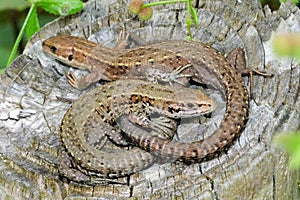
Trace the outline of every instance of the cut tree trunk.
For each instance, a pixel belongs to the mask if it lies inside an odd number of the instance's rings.
[[[134,33],[149,42],[187,38],[186,19],[186,4],[180,3],[172,5],[154,7],[154,17],[148,21],[141,21],[128,14],[127,1],[102,1],[90,0],[81,13],[70,17],[59,18],[41,29],[29,42],[23,54],[17,58],[1,76],[0,83],[1,100],[0,109],[0,170],[0,199],[85,199],[166,199],[299,199],[298,181],[298,171],[289,171],[287,154],[277,149],[271,140],[276,134],[299,129],[300,119],[300,68],[294,59],[275,57],[272,48],[272,37],[275,33],[299,31],[300,11],[293,3],[283,3],[278,11],[272,13],[268,8],[262,9],[256,1],[203,1],[197,10],[200,26],[191,30],[195,39],[212,46],[226,55],[238,46],[245,50],[248,68],[258,67],[274,74],[273,78],[254,77],[254,96],[250,103],[250,113],[247,125],[241,136],[228,151],[215,159],[205,162],[188,165],[180,162],[164,163],[156,163],[151,167],[129,177],[129,184],[112,184],[89,186],[63,180],[58,173],[58,150],[62,147],[57,132],[61,120],[69,105],[56,99],[56,95],[75,99],[84,94],[87,90],[80,92],[68,85],[65,73],[69,69],[43,53],[40,43],[51,36],[61,34],[79,36],[112,47],[120,30],[125,27],[128,33]],[[216,129],[223,117],[225,106],[220,94],[213,92],[212,97],[217,96],[218,109],[208,118],[204,118],[199,125],[199,120],[185,121],[179,126],[177,139],[186,142],[198,140],[206,137]],[[249,88],[249,79],[245,77],[245,83]],[[117,179],[126,183],[128,178]]]

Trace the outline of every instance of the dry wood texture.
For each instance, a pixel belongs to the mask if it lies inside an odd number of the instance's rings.
[[[274,73],[274,78],[254,77],[254,101],[250,101],[250,115],[246,128],[239,139],[226,154],[207,162],[189,165],[182,163],[173,163],[157,164],[129,178],[129,185],[114,184],[91,186],[62,182],[57,171],[57,153],[60,146],[58,131],[61,120],[69,105],[56,100],[56,96],[75,98],[86,93],[77,91],[67,84],[65,73],[68,69],[43,54],[40,42],[51,36],[61,34],[80,36],[106,45],[113,46],[118,33],[123,27],[148,41],[157,41],[186,38],[185,19],[186,12],[184,4],[155,7],[154,16],[149,22],[142,22],[128,14],[126,1],[98,1],[90,0],[81,13],[71,17],[61,18],[47,25],[29,41],[23,55],[17,58],[0,78],[1,103],[0,108],[0,199],[120,199],[173,199],[298,199],[299,195],[297,183],[298,173],[288,170],[288,156],[274,147],[272,139],[276,134],[285,131],[299,129],[300,119],[300,67],[293,59],[280,59],[274,55],[271,46],[273,33],[299,31],[300,10],[291,3],[282,4],[279,10],[273,13],[267,8],[261,9],[255,1],[203,1],[197,10],[199,18],[199,27],[191,29],[195,39],[212,46],[226,55],[237,46],[245,49],[248,68],[258,67]],[[212,97],[216,97],[219,107],[210,118],[205,118],[200,125],[197,120],[183,122],[179,129],[178,139],[185,141],[198,140],[210,134],[218,127],[224,112],[224,103],[218,92],[213,92]],[[125,178],[117,181],[127,182]],[[249,87],[248,78],[244,79]]]

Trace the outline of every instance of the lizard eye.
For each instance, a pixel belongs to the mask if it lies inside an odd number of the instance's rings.
[[[72,54],[68,56],[68,60],[71,61],[73,60],[73,55]]]
[[[50,49],[51,52],[54,53],[56,52],[57,48],[55,46],[51,46]]]

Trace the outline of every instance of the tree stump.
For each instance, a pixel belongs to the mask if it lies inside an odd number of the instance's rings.
[[[79,36],[112,47],[120,30],[125,27],[128,32],[134,33],[147,41],[180,40],[188,38],[185,25],[186,15],[186,4],[179,4],[154,7],[154,17],[148,21],[141,21],[129,14],[127,7],[128,1],[103,1],[89,0],[81,14],[60,18],[47,25],[31,38],[23,54],[15,60],[1,77],[0,82],[1,99],[0,110],[0,170],[0,199],[150,199],[299,199],[297,181],[299,175],[297,171],[290,171],[288,167],[288,155],[275,148],[272,139],[276,134],[291,130],[299,129],[300,121],[300,68],[294,59],[275,57],[271,46],[273,35],[280,32],[292,32],[299,31],[300,12],[298,8],[291,3],[282,4],[278,11],[272,12],[267,8],[262,9],[256,1],[202,1],[197,10],[199,18],[199,28],[191,28],[194,38],[217,49],[225,55],[239,46],[245,50],[248,68],[258,67],[274,74],[273,78],[254,77],[254,98],[250,103],[250,114],[248,123],[240,138],[230,148],[228,152],[210,161],[188,165],[180,162],[166,163],[157,163],[149,168],[129,177],[129,184],[112,184],[91,186],[62,181],[58,173],[58,151],[61,146],[58,135],[58,130],[61,120],[69,105],[57,100],[56,96],[75,98],[84,94],[87,90],[80,92],[68,85],[65,73],[69,69],[44,54],[40,43],[51,36],[62,34]],[[209,119],[205,117],[199,125],[199,120],[183,121],[178,130],[178,137],[185,142],[199,140],[216,130],[224,114],[225,104],[220,95],[213,92],[212,97],[217,96],[218,108]],[[249,88],[249,79],[245,77],[245,82]]]

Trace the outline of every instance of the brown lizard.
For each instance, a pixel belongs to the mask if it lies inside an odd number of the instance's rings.
[[[211,111],[214,107],[214,102],[207,98],[201,91],[188,88],[184,88],[180,90],[140,80],[118,80],[96,88],[88,92],[76,101],[68,110],[63,118],[59,134],[64,147],[71,157],[71,161],[64,159],[67,154],[62,153],[60,173],[72,180],[78,181],[89,182],[89,176],[114,178],[115,177],[129,175],[143,169],[152,163],[153,157],[148,153],[136,148],[119,154],[103,152],[89,144],[95,141],[89,141],[90,135],[99,131],[116,133],[114,132],[120,131],[112,126],[117,118],[123,115],[133,115],[146,112],[147,114],[156,113],[169,117],[174,118],[197,116]]]
[[[131,141],[147,150],[154,152],[160,155],[187,161],[199,161],[208,159],[216,155],[229,146],[241,133],[244,128],[247,121],[249,106],[249,99],[248,94],[241,77],[241,73],[218,51],[210,47],[199,42],[179,41],[166,41],[145,46],[125,51],[113,58],[113,62],[106,62],[105,66],[102,65],[98,67],[103,75],[110,80],[114,80],[120,78],[128,72],[138,70],[137,68],[141,65],[139,61],[146,57],[149,64],[153,56],[158,56],[158,60],[165,62],[165,58],[176,58],[184,63],[178,65],[183,66],[190,63],[194,66],[188,69],[196,73],[189,73],[195,81],[210,84],[224,92],[227,104],[225,116],[220,126],[213,135],[203,141],[195,142],[188,144],[184,144],[166,141],[155,137],[144,134],[125,132]],[[101,61],[106,60],[106,56],[99,56]],[[145,57],[145,51],[149,53]],[[86,64],[81,63],[82,67]],[[169,60],[166,65],[170,64]],[[178,66],[174,63],[173,66]]]
[[[245,126],[247,121],[249,108],[249,101],[248,92],[243,82],[241,74],[231,63],[233,63],[227,59],[218,51],[210,47],[199,42],[191,41],[167,41],[150,45],[147,47],[172,50],[174,54],[180,55],[189,61],[198,72],[197,75],[192,76],[192,79],[198,82],[202,82],[210,84],[224,92],[226,99],[226,110],[224,118],[219,127],[211,136],[200,141],[188,143],[183,143],[172,141],[170,142],[154,136],[150,136],[142,131],[135,132],[131,132],[129,127],[124,123],[121,124],[121,128],[127,136],[130,141],[146,150],[154,153],[158,155],[188,162],[197,162],[213,158],[226,149],[239,137]],[[250,73],[251,71],[245,70],[244,66],[241,65],[237,67],[244,73]],[[265,76],[271,76],[273,75],[256,70],[255,72]]]
[[[100,54],[104,52],[110,52],[110,50],[105,50],[105,49],[98,54],[96,50],[97,48],[95,44],[85,40],[80,39],[73,37],[60,36],[48,39],[43,43],[43,47],[45,51],[51,54],[54,52],[59,55],[63,55],[62,58],[57,58],[60,60],[70,62],[81,62],[88,63],[86,68],[93,72],[89,74],[89,75],[74,82],[71,76],[68,77],[71,84],[77,88],[78,85],[73,83],[80,83],[79,85],[84,85],[83,88],[88,84],[95,81],[90,81],[92,76],[98,68],[108,65],[110,61],[93,61],[95,63],[101,63],[102,65],[90,67],[89,61],[92,62],[93,59],[97,59]],[[172,63],[176,57],[172,58],[166,53],[166,57],[161,57],[162,54],[160,54],[155,57],[153,57],[155,61],[156,67],[167,67],[167,71],[172,71],[173,69],[175,73],[171,73],[176,83],[176,78],[182,78],[190,76],[180,74],[182,70],[184,70],[190,66],[188,65],[174,70],[174,66],[172,66]],[[89,177],[75,169],[71,169],[72,167],[71,161],[68,159],[63,159],[62,165],[61,172],[66,176],[72,180],[78,181],[79,178],[81,181],[89,179],[87,178]],[[144,64],[139,67],[140,70],[128,75],[135,78],[145,78],[145,73],[152,65],[146,60],[139,64]],[[124,143],[116,132],[110,131],[105,131],[108,136],[113,140],[118,143],[125,144]],[[146,166],[149,162],[139,162],[135,160],[137,163],[131,163],[135,166],[139,166],[138,170]],[[125,60],[123,59],[118,59],[118,66],[123,66],[122,61],[126,62],[127,56],[124,56]],[[153,158],[143,152],[137,152],[144,157],[153,160]],[[145,50],[140,49],[144,56],[150,54]],[[85,56],[90,57],[83,60],[77,60],[81,56]],[[79,64],[74,64],[80,68],[85,68],[85,65]],[[123,158],[127,154],[130,158],[131,152],[127,152],[123,154]],[[130,54],[140,51],[137,48],[135,51],[131,51]],[[171,63],[165,64],[164,65],[164,61],[170,61]],[[65,153],[61,155],[64,157],[68,157]],[[64,164],[65,160],[69,160],[66,165]],[[125,169],[124,174],[129,174]],[[89,52],[90,48],[96,48]],[[118,50],[118,52],[122,51],[124,52],[126,50]],[[73,53],[73,55],[67,54],[71,52]],[[93,78],[98,79],[98,75]],[[208,97],[204,96],[203,100]],[[108,54],[107,58],[111,58]],[[60,42],[64,43],[62,46]],[[92,129],[88,131],[93,132]],[[63,51],[64,48],[67,51]],[[151,53],[154,50],[150,50]],[[170,73],[166,73],[167,76]],[[90,151],[94,151],[91,148]],[[135,155],[138,153],[132,153]],[[140,65],[135,62],[135,64]],[[169,125],[166,126],[169,128]],[[149,75],[150,77],[153,75]],[[143,167],[141,167],[143,163]]]
[[[164,82],[180,82],[176,79],[189,77],[193,74],[197,74],[197,71],[190,67],[189,62],[182,57],[175,54],[168,50],[160,50],[156,48],[141,47],[130,49],[124,49],[124,44],[126,41],[127,37],[121,34],[118,39],[120,41],[116,48],[112,49],[84,39],[72,36],[55,36],[48,39],[43,42],[42,46],[45,52],[56,58],[56,59],[73,67],[90,71],[86,76],[82,76],[77,79],[71,72],[67,76],[69,82],[72,86],[80,90],[88,87],[91,83],[99,81],[100,79],[109,81],[128,78],[143,79],[156,79],[151,81],[161,80]],[[182,79],[181,84],[185,85],[188,81],[188,79]],[[184,71],[189,73],[183,74]]]

